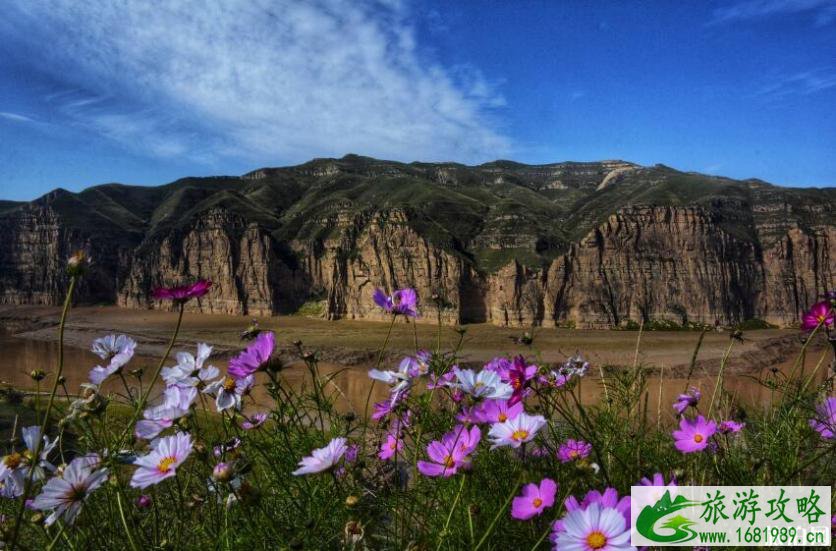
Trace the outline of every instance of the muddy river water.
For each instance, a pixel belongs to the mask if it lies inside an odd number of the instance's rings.
[[[16,337],[9,334],[0,333],[0,383],[18,388],[33,389],[34,385],[29,373],[39,369],[49,373],[56,370],[58,343]],[[328,391],[335,396],[338,410],[359,412],[363,409],[371,383],[367,375],[368,366],[346,366],[324,363],[319,366],[321,375],[334,375]],[[686,384],[686,379],[652,376],[648,382],[647,394],[649,414],[655,417],[657,410],[661,412],[663,419],[673,419],[671,405],[678,393],[682,392]],[[750,407],[767,406],[774,397],[769,389],[760,384],[756,379],[772,375],[766,371],[745,376],[726,376],[726,389],[735,395],[739,402]],[[76,392],[82,382],[86,381],[89,370],[99,363],[99,358],[85,349],[65,347],[65,375],[69,392]],[[298,388],[306,384],[310,389],[310,374],[301,362],[289,366],[280,373],[282,377],[289,385]],[[597,403],[602,397],[602,388],[595,376],[596,370],[594,365],[590,376],[584,379],[581,389],[582,401],[587,404]],[[146,379],[150,378],[159,358],[141,356],[141,345],[138,354],[125,369],[143,369]],[[271,400],[262,386],[258,386],[253,393],[255,403],[250,407],[269,408]],[[710,395],[716,378],[707,376],[692,378],[691,383]],[[385,385],[377,382],[372,394],[372,401],[384,399],[388,390]],[[818,355],[806,358],[804,370],[810,373],[818,359]],[[222,370],[226,367],[226,360],[212,360],[208,361]],[[794,358],[778,368],[786,372],[790,371]],[[111,390],[120,391],[122,387],[120,382],[113,380]],[[826,370],[824,365],[818,372],[822,377]],[[174,361],[170,359],[167,365],[173,365]],[[136,381],[129,376],[128,381]]]

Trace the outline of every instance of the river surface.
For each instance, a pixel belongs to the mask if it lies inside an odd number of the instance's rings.
[[[50,374],[56,370],[58,350],[57,343],[21,338],[0,332],[0,383],[22,389],[35,389],[35,384],[29,374],[34,370],[42,370]],[[326,390],[333,395],[339,410],[359,412],[363,410],[371,384],[366,372],[369,367],[355,366],[348,367],[334,364],[320,363],[320,375],[333,377]],[[647,387],[648,414],[655,418],[658,410],[664,419],[673,419],[671,404],[688,383],[685,379],[654,376],[649,379]],[[725,389],[734,394],[737,401],[749,407],[766,407],[774,397],[769,389],[757,382],[758,376],[766,377],[772,375],[767,372],[748,376],[726,376]],[[86,381],[89,370],[100,362],[98,357],[84,349],[65,347],[65,367],[66,387],[71,394],[77,392],[81,383]],[[301,362],[289,366],[280,373],[283,380],[296,389],[303,387],[311,388],[309,372]],[[593,404],[602,399],[603,393],[594,365],[589,377],[584,379],[581,386],[582,403]],[[142,368],[146,381],[151,375],[160,359],[141,355],[141,345],[139,353],[125,368],[128,382],[135,386],[136,380],[127,372]],[[271,399],[260,384],[253,392],[253,400],[247,408],[265,409],[270,407]],[[703,376],[692,379],[690,383],[702,389],[703,393],[710,397],[716,378]],[[384,399],[387,394],[387,386],[377,382],[372,390],[372,402]],[[118,379],[109,381],[105,390],[123,392],[122,383]],[[804,370],[809,373],[818,358],[806,358]],[[206,364],[213,364],[223,371],[227,361],[210,359]],[[782,371],[789,372],[795,359],[790,359],[781,366]],[[52,379],[48,376],[41,384],[43,389]],[[194,353],[193,348],[174,348]],[[166,365],[174,365],[173,356]],[[819,370],[823,377],[826,365]]]

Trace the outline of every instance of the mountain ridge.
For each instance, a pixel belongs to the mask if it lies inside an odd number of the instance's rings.
[[[835,188],[786,188],[755,180],[739,180],[617,160],[529,165],[503,159],[473,166],[451,163],[405,163],[348,155],[340,159],[318,158],[296,166],[259,168],[239,176],[187,177],[155,188],[109,182],[74,193],[59,188],[31,202],[0,201],[0,303],[58,303],[67,282],[59,265],[73,247],[85,247],[100,261],[79,294],[82,300],[112,302],[131,307],[152,307],[148,294],[151,286],[196,277],[230,280],[217,297],[193,305],[203,311],[283,313],[314,307],[327,317],[376,318],[368,288],[413,285],[423,291],[425,310],[434,311],[426,297],[441,295],[454,307],[442,316],[450,322],[485,321],[510,325],[531,323],[609,326],[652,319],[729,323],[757,317],[783,324],[793,323],[802,309],[833,284]],[[718,283],[704,279],[717,270]]]

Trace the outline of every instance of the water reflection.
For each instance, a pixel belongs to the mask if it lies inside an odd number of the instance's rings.
[[[49,373],[54,372],[57,359],[57,343],[23,339],[0,333],[0,382],[19,388],[32,389],[36,385],[28,374],[39,369]],[[320,375],[331,379],[325,390],[335,397],[337,409],[341,412],[353,411],[359,413],[365,405],[368,393],[372,390],[371,403],[384,399],[387,394],[387,386],[378,382],[371,389],[371,381],[367,376],[367,367],[354,366],[350,367],[324,363],[319,365]],[[683,391],[688,382],[684,379],[653,376],[648,380],[646,396],[648,415],[654,419],[659,411],[664,419],[673,418],[671,406],[677,394]],[[757,382],[757,378],[772,376],[769,372],[747,376],[727,376],[725,387],[741,404],[750,407],[768,407],[774,398],[770,390]],[[81,383],[86,381],[90,369],[99,363],[99,358],[87,350],[65,347],[65,367],[66,387],[70,393],[77,392]],[[295,389],[311,388],[310,374],[300,361],[289,366],[281,372],[282,379]],[[132,386],[139,381],[130,374],[130,370],[142,370],[147,380],[157,366],[158,358],[137,356],[128,364],[126,376]],[[587,377],[579,389],[583,404],[597,404],[603,397],[601,385],[595,378]],[[267,409],[272,401],[260,384],[253,393],[254,404],[250,401],[248,408]],[[710,396],[715,381],[714,377],[701,376],[691,380],[690,384],[702,389],[704,395]],[[106,390],[123,393],[121,381],[112,380],[107,383]],[[222,370],[226,367],[226,360],[209,361]],[[779,369],[789,373],[793,360],[789,360]],[[804,369],[808,373],[813,369],[814,363],[808,359]],[[42,383],[42,387],[52,381],[49,377]],[[640,407],[645,408],[644,399]]]

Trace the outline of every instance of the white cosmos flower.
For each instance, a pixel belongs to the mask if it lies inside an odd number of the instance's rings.
[[[212,365],[202,367],[205,362],[210,356],[212,351],[212,347],[204,343],[200,343],[197,347],[197,355],[195,356],[186,352],[180,352],[176,354],[177,365],[163,368],[161,372],[161,376],[167,384],[177,384],[183,386],[195,386],[201,383],[206,383],[219,375],[219,369]]]
[[[130,361],[134,354],[137,342],[125,335],[119,335],[111,334],[104,337],[94,340],[91,347],[91,351],[104,360],[108,360],[108,366],[96,366],[89,373],[89,379],[95,385],[99,385],[110,376],[118,372]]]
[[[94,461],[91,455],[75,458],[64,470],[62,476],[56,476],[47,481],[41,492],[34,500],[31,506],[36,509],[53,511],[45,520],[45,526],[50,526],[57,520],[61,519],[67,524],[72,524],[80,511],[84,500],[94,491],[104,483],[109,473],[106,468],[94,470],[99,460],[97,455]]]
[[[488,435],[492,442],[492,449],[503,446],[510,446],[516,448],[520,447],[523,443],[531,441],[539,430],[546,424],[545,417],[537,415],[532,416],[525,413],[521,413],[513,418],[500,423],[496,423],[491,426]]]
[[[347,451],[347,438],[339,437],[334,439],[325,447],[313,450],[310,456],[302,458],[299,464],[299,468],[291,473],[294,475],[302,475],[323,472],[335,466]]]
[[[514,390],[512,386],[502,381],[500,375],[494,371],[490,370],[483,370],[477,373],[469,369],[456,369],[454,373],[458,381],[454,386],[466,393],[477,398],[481,398],[503,400],[509,399],[512,395]]]
[[[601,508],[598,503],[592,503],[584,509],[577,509],[570,512],[562,519],[563,530],[557,537],[555,549],[577,551],[592,549],[600,549],[608,551],[622,551],[635,550],[636,548],[630,545],[630,529],[621,513],[617,509],[608,507]]]
[[[215,396],[216,400],[216,407],[219,412],[232,408],[240,411],[242,403],[242,397],[250,391],[254,384],[254,378],[252,374],[238,379],[228,376],[220,379],[207,385],[203,392]]]

